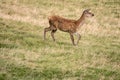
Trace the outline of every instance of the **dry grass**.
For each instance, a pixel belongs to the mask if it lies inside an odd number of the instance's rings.
[[[120,21],[119,19],[120,15],[119,8],[119,4],[117,0],[112,2],[105,0],[106,1],[100,0],[99,1],[93,0],[86,1],[80,0],[24,0],[6,0],[2,1],[0,0],[0,57],[0,80],[12,80],[16,79],[17,80],[21,79],[26,80],[78,80],[76,79],[85,80],[119,80],[120,70],[120,49],[119,51],[120,45]],[[68,34],[58,31],[55,35],[58,42],[52,42],[50,34],[47,34],[47,41],[43,41],[43,31],[44,27],[49,27],[47,17],[50,15],[55,14],[71,19],[78,19],[84,9],[88,8],[88,6],[95,15],[95,17],[87,19],[85,24],[81,27],[80,31],[82,38],[78,46],[74,47],[71,44]]]
[[[58,2],[60,1],[55,0],[55,4],[53,0],[51,3],[52,6],[55,6],[56,7],[46,7],[50,5],[43,6],[45,7],[43,8],[36,8],[36,6],[26,6],[22,4],[18,4],[19,0],[17,1],[10,2],[13,4],[2,3],[1,7],[0,16],[1,17],[6,19],[10,19],[19,21],[31,23],[42,26],[46,27],[48,26],[48,22],[47,18],[49,15],[56,14],[67,18],[69,17],[71,19],[77,19],[79,18],[81,14],[84,9],[80,8],[81,7],[85,5],[79,5],[79,8],[78,5],[73,5],[78,3],[71,4],[70,2],[66,3],[67,1],[64,2],[62,1]],[[113,26],[115,26],[115,28],[119,28],[120,24],[119,19],[119,6],[115,5],[113,7],[115,6],[116,7],[112,9],[113,8],[109,8],[107,12],[108,12],[112,14],[106,15],[105,14],[108,7],[103,7],[101,3],[93,2],[95,3],[91,3],[87,6],[90,6],[92,10],[92,11],[95,15],[96,16],[88,21],[87,20],[88,24],[86,24],[80,29],[80,33],[83,35],[87,34],[85,33],[91,34],[95,34],[99,36],[100,35],[113,35],[115,36],[120,34],[119,30],[113,31]],[[113,9],[117,10],[118,14],[116,14],[111,13],[112,11]],[[95,9],[93,5],[93,4],[97,4],[97,6]],[[42,2],[47,4],[50,2],[44,1]],[[114,15],[118,15],[118,18],[114,18]],[[90,1],[86,2],[86,1],[82,3],[90,3],[88,2]],[[59,9],[62,7],[63,7],[63,9]],[[87,7],[86,5],[85,9]],[[61,5],[59,6],[56,5]],[[102,12],[104,13],[99,13]],[[80,2],[82,2],[81,0]],[[102,2],[101,0],[100,2]],[[105,2],[104,0],[103,2]],[[67,6],[65,5],[69,5]],[[112,7],[112,5],[110,6]],[[101,32],[102,30],[102,34]],[[48,9],[45,9],[46,8]]]

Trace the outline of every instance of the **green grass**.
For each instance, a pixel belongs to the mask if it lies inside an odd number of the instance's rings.
[[[19,0],[16,3],[15,0],[3,0],[5,1],[0,0],[0,10],[1,8],[0,15],[0,70],[0,80],[119,80],[120,78],[120,28],[118,22],[119,15],[119,11],[115,12],[111,12],[114,6],[120,3],[111,3],[107,0],[98,2],[98,0],[83,1],[77,0],[66,0],[64,1],[66,5],[64,5],[62,0],[49,0]],[[47,39],[45,42],[43,39],[43,32],[44,28],[48,26],[48,23],[46,19],[48,14],[52,11],[64,16],[74,19],[78,18],[78,14],[87,7],[91,7],[92,11],[96,15],[91,22],[87,21],[87,25],[83,26],[83,28],[89,28],[81,33],[82,38],[77,46],[73,46],[71,42],[69,34],[59,31],[55,34],[56,42],[53,42],[49,31],[47,34]],[[110,14],[107,13],[110,8]],[[75,41],[77,38],[75,35]],[[97,5],[98,9],[95,8]],[[118,8],[117,6],[114,10]],[[26,15],[28,18],[27,20]],[[16,10],[19,9],[19,11]],[[35,21],[41,21],[40,22]],[[102,11],[97,11],[100,10]]]
[[[68,34],[62,33],[60,32],[56,33],[56,36],[63,34],[66,34],[61,36],[61,38],[57,37],[57,42],[53,42],[49,36],[46,41],[43,41],[43,32],[41,32],[43,28],[42,28],[38,26],[27,23],[23,23],[18,21],[11,21],[3,19],[0,19],[1,31],[0,37],[1,37],[0,47],[1,51],[0,50],[1,56],[1,62],[0,64],[2,72],[0,74],[0,78],[4,80],[10,79],[11,80],[22,79],[26,80],[31,79],[39,80],[40,79],[69,79],[81,79],[86,80],[90,79],[95,80],[102,79],[108,80],[110,79],[119,80],[120,71],[119,69],[119,65],[120,49],[119,51],[120,45],[119,38],[117,37],[100,37],[92,35],[89,35],[83,36],[80,42],[79,46],[72,46],[70,41],[69,38]],[[27,28],[28,30],[25,29]],[[65,40],[62,39],[64,38]]]

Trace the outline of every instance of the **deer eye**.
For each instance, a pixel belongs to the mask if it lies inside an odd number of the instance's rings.
[[[89,13],[87,12],[86,10],[85,14]]]

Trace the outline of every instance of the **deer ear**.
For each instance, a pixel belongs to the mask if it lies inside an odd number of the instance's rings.
[[[92,9],[86,9],[86,11],[90,11]]]
[[[92,9],[87,9],[85,10],[84,11],[84,12],[88,12]]]

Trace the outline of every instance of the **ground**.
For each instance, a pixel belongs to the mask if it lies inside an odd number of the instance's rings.
[[[87,1],[81,0],[4,0],[0,0],[0,80],[120,80],[120,23],[120,1],[118,0],[91,0]],[[79,46],[73,46],[71,42],[69,34],[59,31],[55,34],[56,42],[53,42],[49,32],[47,34],[47,39],[45,42],[43,39],[43,34],[44,28],[49,26],[48,21],[48,16],[56,14],[69,19],[78,19],[81,15],[84,10],[90,8],[95,15],[95,16],[86,20],[85,24],[81,27],[80,31],[79,31],[82,37],[78,45]],[[74,38],[77,39],[77,37]]]

